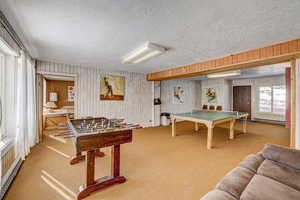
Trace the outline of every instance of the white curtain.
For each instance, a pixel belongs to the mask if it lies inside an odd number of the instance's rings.
[[[5,124],[6,126],[6,137],[10,138],[14,138],[16,134],[16,103],[17,77],[17,73],[18,65],[17,58],[16,56],[6,55],[5,58],[5,67],[6,65],[5,72],[5,94],[4,105],[6,122]]]
[[[19,59],[17,77],[17,91],[16,120],[16,128],[17,126],[16,134],[16,138],[17,150],[23,160],[25,156],[29,154],[31,148],[36,144],[37,138],[37,132],[36,109],[35,76],[35,68],[33,62],[30,57],[28,57],[23,51]]]

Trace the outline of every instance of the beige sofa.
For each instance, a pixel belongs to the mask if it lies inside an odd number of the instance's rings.
[[[300,150],[296,150],[276,145],[267,144],[262,151],[254,155],[250,155],[240,162],[238,166],[232,170],[216,185],[215,189],[206,194],[201,200],[300,200]]]

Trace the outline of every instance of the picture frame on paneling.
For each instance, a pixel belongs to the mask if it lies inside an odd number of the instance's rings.
[[[218,103],[219,88],[215,87],[211,87],[209,88],[205,88],[204,92],[205,92],[204,96],[206,97],[204,102],[207,103],[211,104],[212,103]]]
[[[67,86],[68,94],[68,101],[70,102],[74,102],[75,98],[75,90],[74,86]]]
[[[100,100],[124,100],[125,92],[125,77],[121,76],[103,75],[101,76],[100,77]]]
[[[173,88],[173,104],[183,104],[184,102],[184,97],[185,93],[183,87],[181,86],[176,86],[174,87]]]

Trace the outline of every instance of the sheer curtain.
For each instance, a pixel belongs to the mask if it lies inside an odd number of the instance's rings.
[[[33,62],[30,57],[29,57],[22,51],[21,56],[18,60],[17,81],[17,89],[16,118],[16,137],[17,151],[20,155],[22,159],[25,159],[25,156],[29,154],[31,148],[36,144],[37,138],[37,127],[36,117],[35,78],[35,68]]]
[[[6,128],[5,135],[4,137],[13,138],[15,137],[16,131],[16,102],[17,96],[16,98],[17,78],[17,71],[18,67],[17,56],[7,55],[5,57],[5,93],[3,105],[6,112],[4,112],[5,114],[5,118],[6,122],[5,124]]]

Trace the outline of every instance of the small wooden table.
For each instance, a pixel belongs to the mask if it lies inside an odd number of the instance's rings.
[[[95,191],[109,186],[118,183],[122,183],[126,181],[125,177],[120,175],[120,144],[128,143],[132,142],[132,130],[138,128],[142,128],[138,125],[124,125],[123,127],[115,128],[100,129],[96,128],[91,128],[95,126],[94,125],[90,128],[81,128],[83,122],[89,124],[87,123],[92,123],[96,124],[102,120],[108,120],[104,118],[87,118],[89,119],[68,120],[68,125],[69,131],[75,136],[72,139],[75,145],[77,153],[87,152],[86,157],[86,184],[80,186],[78,195],[77,196],[77,200],[80,200],[86,197]],[[95,178],[95,158],[99,153],[99,149],[105,147],[112,146],[111,154],[112,154],[111,160],[112,166],[111,171],[111,175],[96,179]]]
[[[185,113],[174,114],[171,116],[172,124],[172,137],[176,136],[176,121],[177,119],[182,120],[195,122],[195,130],[198,131],[199,127],[199,123],[205,124],[207,126],[208,130],[207,144],[207,148],[210,149],[212,148],[213,128],[218,124],[229,122],[230,124],[230,132],[229,137],[230,139],[234,139],[234,126],[236,119],[243,119],[243,132],[246,133],[246,129],[248,113],[242,112],[232,112],[221,111],[199,110],[194,110],[196,111]]]

